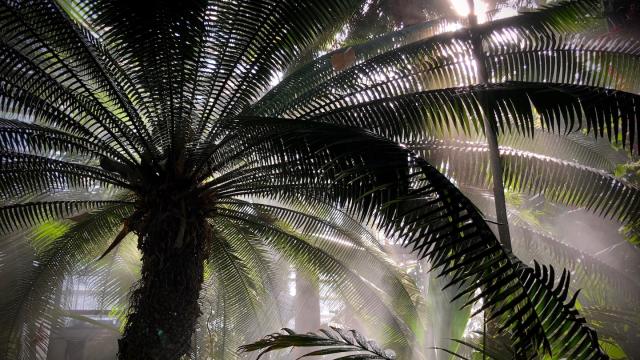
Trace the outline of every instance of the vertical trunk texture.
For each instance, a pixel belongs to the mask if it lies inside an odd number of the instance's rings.
[[[139,246],[142,252],[142,262],[141,279],[132,293],[129,318],[123,337],[119,342],[119,360],[151,359],[174,360],[190,352],[191,339],[200,311],[198,301],[203,275],[206,241],[206,222],[201,219],[185,219],[184,213],[178,214],[169,212],[149,217],[155,220],[146,227],[145,235],[140,236]]]

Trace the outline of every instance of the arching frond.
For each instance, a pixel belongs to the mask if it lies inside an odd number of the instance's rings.
[[[35,356],[36,348],[45,344],[37,340],[39,326],[49,329],[59,320],[52,314],[50,310],[58,306],[55,300],[55,291],[50,291],[60,285],[66,274],[84,263],[89,259],[95,258],[114,234],[115,227],[121,223],[123,217],[132,210],[130,205],[123,205],[115,204],[107,207],[93,214],[87,219],[70,227],[61,234],[44,231],[35,233],[34,246],[38,254],[37,261],[18,287],[13,302],[2,307],[2,318],[6,320],[6,330],[5,337],[0,342],[2,354],[8,358],[19,358],[19,354]],[[22,328],[22,332],[15,331]]]
[[[87,283],[90,288],[98,290],[97,301],[101,310],[108,311],[110,315],[117,319],[120,324],[120,333],[126,324],[126,313],[124,310],[128,308],[129,298],[129,291],[131,288],[140,277],[141,257],[140,252],[137,246],[136,236],[128,235],[111,254],[89,267],[91,271],[84,270],[82,273],[86,275],[88,279],[96,279]]]
[[[55,158],[60,157],[72,157],[76,156],[85,160],[97,160],[102,156],[109,156],[118,159],[122,159],[121,154],[110,149],[78,136],[72,135],[61,131],[48,128],[34,124],[29,124],[12,120],[0,119],[0,138],[2,142],[0,149]]]
[[[594,335],[589,329],[580,336],[581,340],[575,338],[575,333],[561,331],[556,333],[558,325],[548,319],[564,319],[575,324],[583,322],[571,308],[573,302],[565,297],[569,286],[565,275],[556,287],[544,268],[530,269],[517,261],[513,262],[500,246],[487,240],[485,231],[489,231],[475,210],[466,210],[462,213],[454,212],[445,213],[447,217],[460,221],[459,234],[454,238],[450,232],[443,236],[438,236],[438,231],[446,231],[446,226],[427,220],[437,213],[425,205],[437,206],[437,200],[431,200],[422,204],[418,202],[409,211],[403,222],[404,226],[399,238],[413,244],[414,249],[432,260],[434,268],[439,269],[440,275],[451,275],[451,284],[460,287],[457,297],[467,296],[468,304],[482,297],[486,302],[482,308],[493,307],[492,313],[495,318],[506,315],[502,329],[511,328],[512,336],[517,352],[528,352],[540,346],[558,352],[586,352],[597,356],[599,349],[595,352],[586,349],[597,347]],[[457,197],[447,202],[448,206],[465,206],[468,200],[458,197],[459,192],[451,186],[451,192],[441,193],[443,187],[435,185],[435,181],[445,181],[434,169],[423,166],[422,171],[426,173],[438,197]],[[552,342],[543,341],[548,333],[555,333]],[[540,301],[546,304],[547,300],[560,306],[541,306]],[[563,346],[567,343],[578,346],[573,351]],[[480,295],[472,295],[479,284],[482,288]],[[517,311],[517,316],[506,316],[508,311]],[[566,337],[565,342],[554,343],[557,339]],[[431,230],[429,235],[423,233],[420,228]],[[529,295],[531,290],[538,295]],[[564,287],[564,293],[558,290]]]
[[[110,201],[62,201],[40,202],[31,202],[5,206],[0,206],[0,234],[4,234],[18,230],[22,228],[33,227],[50,220],[55,219],[66,218],[77,214],[81,211],[88,211],[107,206],[117,204],[125,204],[126,201],[112,200]]]
[[[605,171],[609,173],[613,173],[617,165],[626,161],[627,157],[623,152],[614,150],[608,141],[600,138],[596,139],[592,136],[579,132],[573,132],[564,136],[558,136],[548,131],[534,128],[534,132],[532,137],[527,137],[516,134],[502,134],[499,138],[499,143],[503,146],[519,150],[537,154],[575,163],[584,166]]]
[[[603,10],[600,3],[594,0],[564,0],[523,11],[520,15],[496,20],[480,25],[480,31],[486,33],[492,31],[509,27],[514,28],[527,28],[538,31],[573,32],[581,32],[588,31],[595,32],[605,30],[605,25],[602,14]]]
[[[92,123],[92,115],[66,99],[58,102],[55,97],[45,100],[18,88],[1,84],[0,89],[0,110],[7,115],[3,117],[21,119],[21,122],[32,123],[68,133],[92,142],[100,148],[113,153],[124,162],[130,161],[117,149],[122,149],[119,145],[106,138],[104,131]]]
[[[396,316],[402,320],[415,335],[420,335],[422,323],[418,311],[420,295],[414,282],[405,274],[401,273],[382,250],[379,244],[366,229],[345,214],[330,206],[304,198],[304,204],[297,203],[300,199],[295,202],[283,202],[276,204],[255,200],[249,203],[236,201],[220,202],[222,206],[228,206],[239,211],[251,213],[257,212],[273,219],[273,225],[283,229],[293,231],[310,244],[342,264],[348,265],[348,268],[374,287],[379,292],[378,296],[386,303]]]
[[[221,198],[251,194],[258,196],[277,197],[285,193],[291,196],[309,194],[340,206],[350,204],[352,211],[365,217],[371,217],[376,208],[394,197],[406,192],[407,153],[403,150],[399,151],[397,145],[372,136],[367,132],[360,129],[334,125],[281,119],[245,118],[229,136],[213,146],[203,178],[213,175],[213,179],[204,185]],[[239,163],[243,172],[233,172],[223,168],[221,176],[216,176],[221,167]]]
[[[10,96],[17,93],[22,93],[41,100],[58,108],[66,108],[67,113],[77,113],[76,121],[80,122],[81,126],[87,128],[99,138],[104,137],[132,160],[134,159],[131,149],[136,138],[130,134],[131,130],[123,125],[122,120],[108,111],[93,95],[94,93],[86,89],[85,83],[78,81],[75,87],[64,82],[72,81],[59,64],[60,60],[50,57],[47,52],[37,54],[37,59],[29,58],[29,54],[24,54],[14,47],[2,44],[0,46],[2,55],[1,59],[0,76],[4,83],[3,92]],[[24,51],[35,51],[28,48]],[[29,45],[29,40],[24,42]]]
[[[629,358],[633,358],[638,356],[639,352],[638,344],[640,340],[640,318],[638,318],[637,312],[631,311],[627,311],[613,307],[605,306],[584,307],[582,311],[591,324],[607,339],[612,339],[624,349],[624,351]]]
[[[0,195],[3,199],[18,198],[22,196],[38,194],[43,192],[76,188],[89,189],[93,186],[99,186],[121,188],[129,186],[105,171],[91,166],[82,165],[31,155],[2,151],[0,155],[0,178],[2,182],[0,186]]]
[[[325,82],[331,81],[331,79],[339,74],[333,66],[331,60],[334,55],[344,53],[345,49],[339,49],[324,55],[315,60],[302,65],[285,78],[258,101],[251,106],[251,113],[260,114],[267,114],[285,105],[293,98]],[[458,23],[449,19],[439,19],[403,28],[403,29],[382,35],[364,43],[349,46],[355,54],[355,62],[349,66],[360,64],[376,56],[398,48],[445,32],[448,28]]]
[[[376,221],[392,238],[411,246],[421,256],[427,256],[441,273],[450,275],[452,284],[461,288],[460,296],[472,297],[471,302],[475,301],[476,296],[469,296],[480,286],[486,306],[494,309],[497,317],[503,316],[504,326],[512,331],[519,353],[537,352],[541,348],[562,353],[583,352],[598,354],[597,344],[591,331],[578,325],[567,325],[580,329],[579,333],[562,331],[555,335],[557,323],[547,321],[547,317],[577,324],[584,322],[571,309],[572,303],[544,273],[542,269],[530,269],[511,257],[503,250],[473,206],[452,184],[432,167],[419,160],[405,171],[409,154],[403,148],[356,129],[313,122],[299,122],[272,119],[268,126],[259,121],[248,119],[243,138],[256,147],[249,160],[275,167],[258,167],[260,177],[247,180],[242,176],[239,182],[250,181],[254,183],[248,189],[257,190],[266,182],[277,186],[280,179],[260,172],[284,166],[290,175],[288,182],[302,181],[304,191],[325,187],[324,197],[329,194],[327,184],[340,185],[339,204],[362,220]],[[266,239],[293,236],[288,232],[282,232],[250,212],[237,210],[228,215],[229,208],[216,208],[215,215],[244,221],[251,216],[250,223],[262,226],[268,232],[260,235]],[[554,339],[572,339],[570,350],[550,341],[545,334],[549,331],[554,333]],[[272,149],[275,145],[282,157],[257,157],[263,153],[261,146]],[[282,188],[268,187],[272,192],[265,192],[261,195],[277,198],[288,195]],[[310,248],[306,260],[312,263],[322,255]],[[514,322],[511,312],[519,314],[515,318],[525,317],[524,323]],[[383,212],[371,213],[372,206],[383,206]],[[322,178],[331,173],[332,182],[325,184]],[[355,179],[360,185],[355,188],[348,187]],[[223,141],[215,146],[221,148],[230,144]],[[385,169],[395,169],[393,173],[380,174]],[[563,277],[560,288],[565,287],[567,279]],[[539,303],[561,304],[548,307]],[[360,166],[360,161],[365,161],[366,167]],[[362,194],[361,189],[373,189]],[[311,191],[301,195],[314,195]],[[274,151],[263,151],[270,155]]]
[[[3,42],[11,48],[17,50],[37,69],[47,74],[49,80],[54,80],[74,96],[74,100],[91,99],[92,107],[96,111],[101,107],[107,111],[101,112],[103,124],[112,128],[102,128],[107,131],[113,130],[115,134],[135,146],[141,146],[141,139],[147,140],[146,127],[123,90],[111,77],[95,54],[95,47],[81,30],[72,24],[61,9],[57,7],[53,1],[43,1],[20,5],[13,4],[2,8]],[[39,95],[43,92],[32,92]]]
[[[567,205],[584,207],[602,215],[618,219],[623,222],[634,221],[640,201],[640,192],[636,187],[599,170],[535,154],[501,147],[501,156],[504,172],[504,186],[512,191],[534,194],[544,194],[546,199]],[[429,160],[440,167],[453,180],[462,185],[490,188],[490,178],[488,174],[488,150],[485,144],[469,144],[453,142],[440,142],[431,144],[417,145],[413,147]]]
[[[345,359],[359,360],[372,359],[391,360],[395,359],[395,353],[388,350],[382,350],[374,341],[365,339],[361,334],[354,330],[348,332],[339,328],[332,328],[333,332],[321,329],[322,336],[314,333],[298,334],[289,329],[283,328],[284,333],[274,333],[267,336],[263,339],[251,344],[243,345],[240,350],[246,352],[262,350],[258,357],[259,358],[268,353],[275,350],[285,349],[291,347],[322,347],[322,349],[308,352],[301,357],[328,355],[340,355],[336,359]]]
[[[222,221],[215,221],[214,226],[215,234],[211,245],[216,249],[212,254],[208,265],[212,272],[212,280],[223,292],[225,328],[221,328],[219,336],[225,336],[228,343],[221,346],[225,352],[235,349],[241,342],[256,336],[265,331],[283,324],[276,297],[278,293],[274,290],[270,272],[261,272],[272,267],[268,258],[256,253],[264,250],[261,243],[246,232],[230,223]],[[207,299],[212,302],[216,299]]]
[[[447,33],[415,41],[413,28],[394,34],[392,39],[399,38],[394,43],[402,46],[386,45],[388,38],[375,39],[371,42],[372,48],[353,48],[359,61],[347,70],[338,72],[332,71],[328,64],[328,57],[321,58],[292,74],[252,109],[252,114],[264,116],[302,116],[329,111],[339,107],[351,106],[365,102],[425,90],[478,84],[473,63],[470,39],[466,31]],[[521,29],[534,32],[577,31],[592,28],[600,12],[598,1],[568,1],[541,11],[485,24],[478,30],[484,38],[497,31],[496,37],[502,39],[501,30],[515,31]],[[502,48],[493,51],[498,58],[502,57]],[[268,101],[270,95],[279,102]],[[489,47],[489,58],[493,55]],[[557,73],[562,69],[553,68]]]
[[[153,100],[154,124],[166,146],[171,146],[170,136],[179,136],[187,127],[176,119],[195,112],[198,118],[193,121],[196,129],[216,118],[235,114],[265,89],[275,72],[283,69],[326,28],[345,21],[360,5],[356,2],[307,2],[303,5],[293,2],[262,2],[233,5],[221,3],[190,2],[177,8],[169,6],[151,13],[142,5],[133,5],[126,2],[81,2],[66,4],[109,48],[115,58],[127,57],[132,61],[122,68],[134,79],[134,85],[148,91]],[[133,64],[146,64],[144,70]]]
[[[498,143],[504,147],[570,162],[596,169],[602,170],[613,175],[618,165],[627,162],[629,158],[627,153],[611,145],[606,139],[593,137],[582,132],[572,132],[561,137],[541,127],[535,126],[530,137],[516,132],[506,132],[498,135]],[[454,140],[460,144],[465,143],[469,145],[487,143],[486,138],[482,132],[477,132],[471,129],[466,132],[452,128],[443,133],[433,133],[417,142],[408,142],[407,146],[411,146],[415,143],[427,143],[440,140]]]
[[[389,328],[384,331],[392,343],[396,343],[396,348],[401,349],[409,345],[413,335],[407,326],[400,321],[386,304],[380,300],[375,290],[360,279],[359,275],[347,268],[346,264],[322,250],[322,247],[314,246],[312,241],[305,235],[294,230],[284,228],[272,223],[273,220],[263,214],[250,215],[237,209],[217,209],[219,217],[225,218],[236,223],[257,236],[262,238],[264,242],[287,258],[297,268],[313,274],[319,274],[327,278],[328,283],[332,284],[345,300],[351,303],[357,313],[365,316],[369,321],[379,324],[387,324]]]
[[[640,44],[630,39],[604,35],[600,38],[592,39],[583,35],[560,35],[554,32],[542,33],[532,32],[528,29],[515,29],[507,28],[495,32],[485,37],[488,54],[485,65],[490,74],[492,83],[501,83],[507,81],[546,82],[599,87],[639,94],[640,84],[637,80],[640,61]]]
[[[625,272],[611,266],[577,247],[570,245],[547,230],[543,229],[539,223],[524,211],[513,206],[508,207],[514,254],[525,263],[532,264],[536,260],[545,262],[559,268],[565,268],[572,272],[571,290],[581,290],[581,303],[584,307],[589,304],[618,306],[627,309],[636,309],[640,304],[637,300],[640,293],[640,285]],[[476,188],[462,187],[464,191],[484,213],[489,214],[494,206],[492,196],[489,191]]]
[[[607,304],[611,305],[618,304],[629,309],[636,308],[640,305],[637,300],[640,293],[640,286],[625,274],[591,256],[544,233],[522,226],[516,226],[514,241],[515,252],[525,261],[531,262],[535,259],[561,265],[563,268],[571,269],[573,278],[572,289],[581,289],[583,304],[589,303],[602,305]]]
[[[550,131],[568,133],[585,129],[597,136],[606,137],[612,142],[628,146],[630,151],[637,151],[639,124],[636,108],[640,98],[633,94],[583,86],[570,86],[558,84],[528,83],[513,82],[499,85],[468,87],[428,91],[388,98],[352,106],[343,107],[313,116],[311,119],[367,128],[386,137],[402,142],[420,141],[429,133],[444,134],[451,128],[461,132],[481,132],[481,112],[478,101],[479,94],[484,94],[494,100],[493,109],[498,128],[503,132],[518,132],[531,135],[536,124],[535,114],[539,114],[542,127]],[[401,117],[403,122],[395,121]]]

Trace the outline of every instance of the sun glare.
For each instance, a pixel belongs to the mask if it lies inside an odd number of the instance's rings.
[[[465,17],[469,15],[470,11],[468,4],[468,0],[449,0],[451,4],[451,8],[461,17]],[[474,0],[475,12],[478,18],[478,22],[482,23],[482,22],[486,21],[486,14],[488,10],[488,7],[486,3],[480,0]]]
[[[451,4],[451,8],[460,16],[464,17],[469,15],[469,11],[468,1],[466,0],[450,0]]]

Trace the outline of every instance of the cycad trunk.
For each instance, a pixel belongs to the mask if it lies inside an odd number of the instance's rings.
[[[123,336],[119,343],[119,359],[158,359],[167,360],[178,359],[190,351],[190,342],[200,311],[198,302],[203,276],[206,242],[206,222],[198,217],[189,219],[184,213],[177,214],[169,210],[151,215],[152,223],[146,226],[146,233],[140,237],[139,247],[142,252],[142,261],[141,280],[131,296],[131,306],[127,325]]]

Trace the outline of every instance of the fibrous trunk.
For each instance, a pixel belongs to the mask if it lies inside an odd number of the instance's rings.
[[[177,359],[190,351],[190,342],[200,311],[198,301],[203,275],[206,241],[206,221],[196,218],[185,218],[183,214],[175,214],[158,212],[149,217],[154,220],[145,226],[144,234],[139,234],[139,247],[142,252],[142,261],[141,278],[131,296],[130,312],[123,337],[119,341],[119,359],[160,359],[164,360]]]

